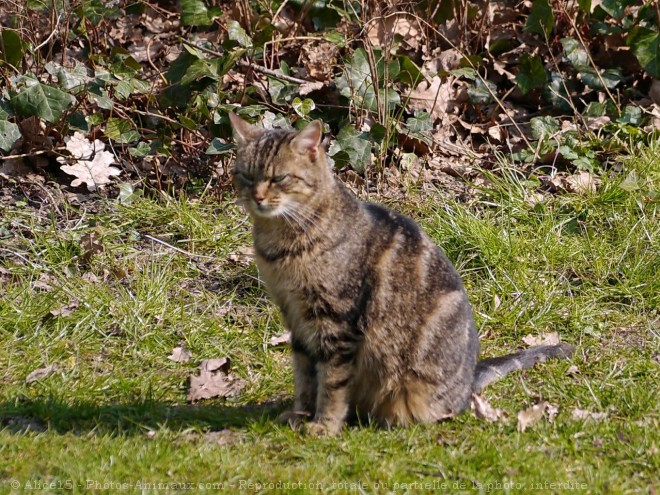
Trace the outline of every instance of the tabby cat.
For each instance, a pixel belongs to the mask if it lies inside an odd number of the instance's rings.
[[[296,428],[309,417],[306,429],[313,434],[337,434],[349,415],[356,413],[384,425],[408,425],[415,422],[433,422],[454,416],[468,407],[472,394],[511,370],[529,367],[548,357],[568,357],[573,349],[567,345],[533,347],[513,355],[478,361],[479,342],[465,288],[449,260],[412,220],[377,204],[359,201],[330,171],[322,144],[322,123],[316,120],[299,132],[260,129],[229,113],[238,149],[233,174],[239,201],[252,216],[255,257],[262,278],[291,333],[295,391],[295,407],[280,417]]]

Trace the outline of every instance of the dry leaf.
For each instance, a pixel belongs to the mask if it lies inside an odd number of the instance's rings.
[[[403,41],[405,50],[417,50],[421,39],[420,32],[419,22],[414,16],[401,12],[385,17],[379,18],[370,22],[370,26],[367,34],[372,44],[386,49],[392,42],[395,34]]]
[[[230,362],[229,358],[217,358],[215,359],[203,360],[200,364],[199,369],[203,371],[213,372],[219,370],[228,373],[230,368]]]
[[[239,264],[245,266],[247,266],[251,264],[254,258],[254,249],[250,246],[245,246],[240,248],[239,248],[237,252],[231,253],[227,258],[228,260]]]
[[[31,286],[35,289],[39,289],[47,292],[52,290],[54,288],[49,284],[53,281],[51,277],[46,274],[42,273],[39,278],[39,280],[34,282]]]
[[[26,377],[25,382],[30,383],[37,381],[46,377],[55,371],[56,367],[53,365],[49,365],[45,367],[37,369],[33,371]]]
[[[219,431],[213,431],[207,432],[202,435],[202,438],[205,443],[213,444],[221,446],[234,444],[238,442],[242,439],[242,435],[239,433],[226,428]]]
[[[110,166],[114,161],[114,156],[109,152],[104,151],[95,155],[93,160],[89,161],[85,160],[79,160],[73,165],[61,165],[61,170],[70,175],[78,177],[71,182],[71,186],[76,187],[85,182],[89,191],[94,191],[99,187],[101,187],[111,182],[111,177],[121,174],[121,170]]]
[[[454,77],[449,77],[444,83],[439,76],[435,76],[430,84],[426,81],[422,81],[409,95],[409,104],[412,109],[417,110],[424,110],[432,114],[433,119],[442,117],[444,114],[448,113],[456,96],[456,92],[453,87],[454,81]]]
[[[314,81],[312,82],[307,82],[300,85],[298,89],[298,93],[300,96],[304,96],[321,89],[324,87],[324,83],[319,81]]]
[[[523,342],[529,346],[550,345],[557,345],[560,341],[558,332],[553,332],[549,333],[543,333],[538,336],[534,336],[529,334],[522,339]]]
[[[473,393],[472,395],[471,408],[476,418],[485,419],[490,422],[502,421],[506,419],[506,412],[498,408],[492,407],[480,394]]]
[[[579,368],[575,365],[571,365],[566,371],[566,374],[570,376],[576,375],[580,374]]]
[[[204,360],[200,365],[200,375],[191,375],[190,380],[190,387],[187,395],[187,399],[192,402],[204,399],[219,397],[223,398],[235,396],[244,388],[245,384],[244,380],[234,377],[228,373],[230,366],[230,362],[228,358]]]
[[[286,331],[280,335],[271,337],[272,338],[268,341],[268,345],[273,346],[279,346],[287,344],[290,342],[291,335],[289,331]]]
[[[558,406],[555,406],[549,403],[546,403],[546,408],[547,418],[550,423],[554,422],[555,417],[557,416],[558,412],[559,411]]]
[[[76,132],[73,137],[65,138],[67,150],[71,153],[71,157],[58,157],[57,161],[61,163],[61,170],[70,175],[74,175],[76,179],[72,181],[71,186],[76,187],[85,182],[89,191],[93,191],[102,186],[111,182],[111,177],[121,174],[121,170],[111,166],[115,161],[114,155],[108,151],[104,151],[105,145],[97,139],[93,143],[85,138],[81,133]],[[73,165],[66,165],[68,161],[73,161]]]
[[[51,310],[50,313],[53,316],[67,317],[71,315],[79,306],[79,302],[77,299],[73,299],[70,304],[60,307],[59,309]]]
[[[173,349],[171,355],[167,357],[172,361],[178,363],[183,363],[188,362],[191,358],[191,353],[184,347],[180,346]]]
[[[579,420],[588,421],[590,420],[595,421],[599,421],[607,418],[607,413],[601,412],[592,412],[585,410],[580,409],[575,407],[572,412],[572,420]]]
[[[523,432],[530,426],[536,423],[543,417],[543,413],[550,404],[545,401],[543,401],[528,408],[520,411],[517,415],[518,422],[517,425],[517,429],[519,432]]]
[[[66,137],[65,140],[67,150],[75,160],[86,160],[92,157],[96,153],[104,150],[105,144],[99,140],[95,140],[94,142],[89,141],[81,132],[75,132],[72,137]],[[59,160],[63,162],[65,160]]]
[[[569,192],[580,193],[595,193],[600,182],[596,175],[586,171],[582,171],[576,174],[566,177],[564,184],[566,188]]]
[[[85,262],[89,262],[94,255],[102,253],[104,250],[104,248],[100,241],[98,240],[95,232],[91,231],[81,237],[80,242],[80,247],[84,250],[82,258]]]

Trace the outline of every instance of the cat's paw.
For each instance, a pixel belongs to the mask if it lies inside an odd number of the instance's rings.
[[[288,424],[292,429],[297,430],[301,429],[304,422],[306,420],[312,415],[304,411],[289,410],[282,413],[278,416],[278,421],[283,424]]]
[[[335,436],[339,434],[342,428],[342,423],[338,422],[324,421],[312,421],[312,422],[305,424],[305,432],[310,435],[318,437],[327,436]]]

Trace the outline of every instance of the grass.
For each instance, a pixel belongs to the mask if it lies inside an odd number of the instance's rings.
[[[269,347],[266,342],[283,331],[276,310],[265,296],[254,265],[240,254],[250,242],[249,225],[229,198],[139,198],[128,206],[108,199],[74,205],[54,187],[49,195],[33,194],[0,204],[0,494],[38,488],[48,493],[200,491],[307,493],[321,488],[336,493],[421,493],[432,488],[459,493],[527,492],[640,493],[658,489],[659,435],[660,213],[652,195],[660,189],[659,147],[646,149],[625,164],[625,173],[606,177],[596,194],[558,194],[533,205],[527,199],[534,186],[504,167],[469,204],[416,193],[397,207],[416,218],[456,264],[468,288],[481,334],[483,355],[500,355],[516,349],[525,335],[554,331],[579,349],[573,360],[549,362],[525,373],[514,374],[486,389],[484,397],[510,415],[507,422],[489,423],[466,414],[444,424],[383,431],[370,426],[348,428],[337,438],[313,440],[278,425],[274,419],[292,397],[292,381],[287,349]],[[234,399],[186,403],[187,379],[203,358],[230,357],[233,373],[245,379],[248,386]],[[554,421],[541,420],[523,433],[516,430],[516,413],[543,398],[560,409]],[[167,358],[174,347],[183,344],[193,353],[190,363],[175,363]],[[576,408],[608,415],[601,421],[574,420],[570,413]],[[55,364],[54,373],[26,384],[29,372]],[[637,188],[620,185],[632,169],[638,174]],[[84,244],[92,232],[97,245]]]

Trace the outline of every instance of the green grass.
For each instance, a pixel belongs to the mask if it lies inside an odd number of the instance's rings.
[[[319,486],[338,493],[420,493],[431,487],[455,493],[575,492],[586,493],[645,493],[658,487],[659,447],[660,207],[652,195],[660,189],[660,148],[646,149],[626,164],[626,173],[604,178],[597,194],[558,194],[532,206],[526,199],[534,186],[504,168],[469,204],[442,198],[441,194],[415,193],[397,208],[415,217],[456,264],[468,288],[481,334],[483,355],[502,355],[521,345],[524,335],[555,331],[579,348],[573,360],[549,362],[525,373],[514,374],[486,389],[483,396],[509,414],[508,422],[490,424],[467,413],[443,424],[385,431],[369,426],[347,428],[338,438],[312,439],[278,425],[274,419],[292,397],[292,381],[287,349],[269,347],[266,342],[283,331],[276,309],[266,298],[254,265],[233,256],[250,243],[249,224],[231,199],[142,198],[128,206],[109,200],[73,205],[58,194],[0,204],[0,493],[21,493],[27,486],[51,493],[114,492],[122,482],[129,492],[162,493],[163,488],[212,492],[221,486],[230,492],[306,493]],[[248,382],[237,398],[186,403],[187,378],[203,358],[231,357],[232,372]],[[523,432],[516,431],[516,413],[543,398],[560,409],[553,423],[544,419]],[[193,353],[190,363],[174,363],[167,358],[173,347],[183,344]],[[603,421],[580,421],[571,418],[573,408],[608,414]],[[57,371],[37,382],[25,383],[29,372],[53,364]],[[82,241],[92,231],[103,247],[88,255]],[[621,188],[621,182],[634,169],[640,179],[639,189]],[[51,311],[73,304],[71,315],[52,316]]]

